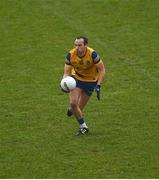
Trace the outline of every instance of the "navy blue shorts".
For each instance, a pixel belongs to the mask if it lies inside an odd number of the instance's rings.
[[[97,82],[87,82],[81,81],[76,78],[73,76],[72,76],[76,81],[76,87],[83,89],[88,96],[91,96],[97,84]]]

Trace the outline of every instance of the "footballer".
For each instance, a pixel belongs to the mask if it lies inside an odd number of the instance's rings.
[[[77,134],[83,134],[83,135],[89,132],[89,129],[83,116],[82,111],[85,106],[89,100],[94,90],[96,92],[98,100],[100,100],[100,96],[101,84],[103,80],[106,73],[105,67],[99,55],[95,50],[88,46],[88,40],[86,37],[80,36],[75,39],[74,44],[74,48],[70,50],[66,57],[64,68],[64,73],[63,77],[70,76],[72,76],[76,81],[76,88],[69,92],[69,107],[67,113],[68,116],[74,115],[74,116],[79,124],[79,130]]]

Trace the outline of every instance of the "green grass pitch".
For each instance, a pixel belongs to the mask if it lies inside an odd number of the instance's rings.
[[[159,109],[159,4],[159,0],[82,0],[78,1],[72,0],[0,0],[0,178],[159,178]],[[84,111],[84,116],[90,128],[90,134],[77,138],[74,134],[79,127],[74,118],[67,118],[66,113],[68,102],[68,96],[60,91],[59,84],[63,74],[63,68],[66,53],[73,47],[74,37],[82,35],[89,37],[89,45],[99,53],[107,68],[107,76],[102,85],[101,98],[100,103],[94,94]]]

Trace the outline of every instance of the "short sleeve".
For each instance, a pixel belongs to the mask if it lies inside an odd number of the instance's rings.
[[[71,65],[70,58],[71,58],[71,54],[69,52],[66,56],[66,58],[65,62],[67,65]]]
[[[92,57],[94,64],[97,64],[100,60],[100,56],[94,51],[92,53]]]

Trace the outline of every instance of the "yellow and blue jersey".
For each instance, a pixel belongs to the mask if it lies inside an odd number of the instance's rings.
[[[83,57],[79,57],[77,53],[77,50],[74,48],[67,54],[65,63],[68,65],[71,65],[73,67],[72,70],[72,75],[76,78],[81,81],[88,82],[96,82],[98,78],[99,74],[97,69],[95,65],[96,64],[100,62],[100,57],[96,52],[95,50],[89,47],[87,47],[85,55]]]

